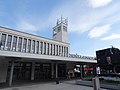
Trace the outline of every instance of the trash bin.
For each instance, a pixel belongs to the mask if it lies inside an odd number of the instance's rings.
[[[59,84],[59,78],[56,78],[56,84]]]

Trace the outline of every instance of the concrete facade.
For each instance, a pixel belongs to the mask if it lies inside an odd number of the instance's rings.
[[[67,28],[67,26],[65,23],[61,22],[61,23],[56,25],[61,26],[60,30],[61,31],[56,34],[56,40],[55,38],[51,39],[46,38],[30,34],[22,32],[7,28],[3,27],[0,27],[0,83],[7,82],[7,79],[10,87],[12,85],[12,81],[14,81],[14,78],[21,78],[23,79],[27,77],[27,79],[33,80],[41,78],[51,78],[66,77],[66,73],[68,69],[72,73],[73,73],[72,77],[74,77],[74,66],[77,63],[97,63],[97,61],[93,59],[77,58],[73,58],[69,56],[70,52],[70,45],[68,42],[68,32],[64,32],[63,34],[63,26],[61,25],[66,25]],[[62,33],[59,35],[57,34]]]

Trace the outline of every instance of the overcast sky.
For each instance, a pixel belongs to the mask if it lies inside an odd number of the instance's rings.
[[[25,32],[30,33],[49,38],[52,38],[52,29],[56,24],[56,20],[61,17],[61,15],[66,18],[68,18],[68,29],[69,37],[70,49],[70,53],[72,53],[89,56],[95,56],[95,51],[100,49],[107,48],[111,47],[112,44],[115,47],[120,48],[120,0],[0,0],[0,26],[2,26],[14,29]]]

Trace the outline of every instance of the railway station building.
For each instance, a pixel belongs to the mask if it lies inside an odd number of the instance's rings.
[[[82,57],[78,55],[76,55],[70,54],[70,44],[68,38],[68,24],[67,19],[61,18],[59,20],[58,18],[56,25],[53,29],[53,39],[50,39],[43,37],[27,33],[19,31],[4,27],[0,27],[0,83],[8,83],[10,87],[11,86],[13,81],[18,80],[36,80],[47,79],[62,78],[66,78],[66,74],[68,70],[71,72],[71,77],[75,77],[74,72],[74,68],[76,64],[81,63],[90,63],[94,64],[97,63],[97,59],[96,61],[93,57]]]

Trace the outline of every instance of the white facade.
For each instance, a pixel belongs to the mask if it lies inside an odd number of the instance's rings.
[[[68,57],[69,51],[69,45],[68,43],[60,42],[54,40],[41,37],[25,33],[17,31],[2,27],[0,27],[0,41],[1,43],[0,48],[1,50],[12,51],[21,52],[28,53],[39,54],[46,55],[59,56]]]
[[[50,67],[47,69],[51,70],[51,75],[49,76],[54,77],[55,75],[57,79],[58,75],[59,72],[65,74],[66,71],[68,68],[71,72],[72,71],[76,62],[89,63],[97,63],[97,61],[93,59],[80,58],[80,56],[78,59],[78,55],[70,55],[70,45],[68,42],[68,38],[67,23],[67,19],[63,20],[63,18],[62,17],[60,22],[58,19],[57,25],[53,28],[53,39],[50,39],[34,35],[22,32],[7,28],[3,27],[0,27],[0,83],[2,82],[6,82],[7,75],[8,71],[7,69],[9,68],[10,75],[9,76],[9,86],[13,85],[12,84],[12,81],[14,69],[14,65],[18,67],[21,67],[16,69],[20,69],[14,72],[21,74],[26,74],[23,72],[16,72],[18,71],[22,71],[20,68],[25,68],[23,67],[25,66],[20,66],[19,65],[22,65],[31,63],[29,69],[31,69],[28,74],[33,81],[36,76],[35,71],[36,71],[38,67],[37,65],[41,65],[45,63],[48,63],[45,65],[48,65]],[[59,64],[63,64],[64,70],[65,72],[60,72],[61,69]],[[43,71],[39,68],[40,71],[37,71],[37,75],[38,73]],[[30,73],[32,75],[29,75]],[[42,75],[43,76],[47,74]],[[39,75],[38,75],[39,77],[41,76]],[[55,67],[56,69],[53,68]],[[26,73],[28,72],[27,70]],[[63,75],[65,76],[67,75]],[[64,67],[65,66],[67,67]],[[60,70],[59,69],[60,67]]]
[[[68,43],[68,26],[67,28],[68,24],[67,19],[65,19],[61,17],[62,18],[58,19],[56,25],[53,29],[53,39],[59,41],[63,42]]]

